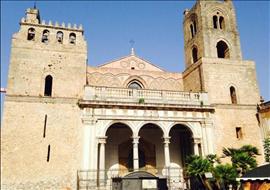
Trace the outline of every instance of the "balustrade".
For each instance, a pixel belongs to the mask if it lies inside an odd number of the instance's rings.
[[[138,102],[139,99],[143,99],[145,103],[153,103],[170,104],[199,105],[209,105],[207,99],[207,93],[199,92],[198,93],[179,91],[158,90],[140,89],[131,89],[121,88],[105,87],[85,86],[85,96],[84,100],[106,101],[129,102],[134,102],[132,103]]]

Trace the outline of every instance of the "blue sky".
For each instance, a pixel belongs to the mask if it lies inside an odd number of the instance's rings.
[[[106,62],[129,54],[130,50],[130,44],[129,42],[132,38],[135,42],[134,46],[137,55],[168,71],[177,72],[182,72],[184,69],[184,51],[182,23],[184,9],[191,8],[195,1],[121,1],[37,1],[37,6],[40,10],[42,20],[70,23],[82,24],[85,31],[85,35],[88,45],[88,64],[94,66],[99,65]],[[256,61],[257,76],[261,94],[266,100],[270,100],[270,87],[269,83],[270,79],[270,57],[269,59],[270,49],[269,27],[270,19],[270,5],[269,1],[234,1],[235,5],[243,57],[245,59]],[[24,16],[25,9],[29,7],[33,7],[34,1],[1,1],[1,87],[6,87],[7,74],[8,70],[11,40],[12,34],[18,31],[20,19]]]

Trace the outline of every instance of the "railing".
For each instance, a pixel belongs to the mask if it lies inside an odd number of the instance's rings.
[[[158,104],[191,105],[195,105],[200,106],[205,105],[209,105],[208,100],[207,93],[200,92],[200,93],[185,92],[179,91],[156,90],[136,89],[116,88],[108,87],[86,86],[85,89],[85,93],[84,100],[105,101],[125,102],[134,103],[141,103]]]
[[[135,172],[146,172],[158,178],[165,179],[166,179],[168,189],[173,189],[177,188],[186,189],[189,187],[189,181],[187,177],[183,176],[183,170],[179,168],[175,168],[171,167],[169,168],[141,168],[137,170],[125,169],[119,169],[101,170],[103,171],[97,170],[79,170],[77,174],[78,181],[77,185],[77,189],[80,190],[96,190],[100,189],[105,190],[117,189],[114,182],[121,181],[121,179],[123,179],[128,175]],[[142,178],[137,178],[140,179]]]

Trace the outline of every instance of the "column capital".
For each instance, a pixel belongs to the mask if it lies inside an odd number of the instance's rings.
[[[106,144],[106,142],[107,136],[103,136],[105,137],[98,137],[98,142],[101,144]]]
[[[201,138],[193,138],[193,140],[194,144],[198,144],[201,143]]]
[[[138,144],[139,142],[140,136],[133,136],[132,138],[133,140],[133,144]]]
[[[169,144],[170,142],[170,138],[172,137],[163,137],[164,141],[164,144]]]

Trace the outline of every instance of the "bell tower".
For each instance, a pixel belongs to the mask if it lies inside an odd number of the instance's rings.
[[[220,1],[206,1],[198,0],[192,9],[184,11],[184,23],[183,21],[184,29],[184,44],[185,52],[186,68],[195,63],[202,57],[211,58],[219,58],[237,60],[242,60],[242,55],[240,45],[240,41],[237,26],[235,13],[233,4],[230,0]]]

